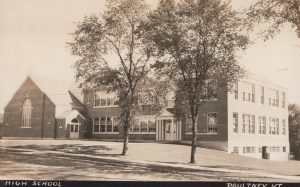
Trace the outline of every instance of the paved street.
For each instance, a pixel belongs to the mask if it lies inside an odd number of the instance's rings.
[[[184,166],[178,165],[171,163],[130,161],[123,158],[117,154],[103,155],[107,157],[98,156],[94,156],[86,154],[77,154],[44,150],[38,150],[15,148],[6,148],[2,147],[0,151],[0,175],[2,178],[13,179],[66,180],[135,180],[150,181],[183,180],[212,181],[253,181],[276,182],[293,182],[298,181],[293,178],[291,179],[284,179],[280,176],[264,175],[252,173],[246,174],[245,171],[237,172],[233,170],[225,170],[208,167],[194,167],[187,164]]]

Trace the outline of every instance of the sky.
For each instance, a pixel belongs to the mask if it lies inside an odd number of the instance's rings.
[[[75,58],[73,58],[67,48],[66,42],[72,41],[70,35],[75,29],[75,23],[83,19],[84,15],[88,15],[94,13],[101,13],[105,8],[105,0],[0,0],[0,113],[3,113],[4,108],[11,98],[14,93],[29,74],[68,81],[74,81],[74,69],[72,68]],[[300,77],[298,71],[300,74],[300,40],[291,29],[287,28],[272,40],[265,42],[258,40],[242,54],[239,60],[240,64],[248,70],[284,87],[288,88],[288,101],[291,103],[300,103]],[[240,9],[245,6],[248,0],[233,0],[233,4],[234,8]]]

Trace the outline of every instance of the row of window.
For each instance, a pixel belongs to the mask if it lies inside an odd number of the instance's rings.
[[[255,103],[255,84],[245,82],[241,82],[241,86],[243,87],[242,97],[243,96],[242,100],[245,101]],[[269,106],[272,106],[279,107],[279,91],[270,88],[268,94],[269,92]],[[264,105],[265,103],[265,88],[264,86],[260,86],[260,103]],[[285,96],[286,98],[285,92],[281,92],[281,107],[284,108],[285,108],[286,102]],[[238,99],[238,93],[239,93],[238,89],[238,84],[235,84],[234,87],[234,97],[237,101]]]
[[[117,106],[117,102],[118,100],[115,94],[110,93],[106,93],[102,91],[101,91],[94,93],[94,107],[102,107]],[[207,80],[204,85],[203,88],[202,96],[205,98],[210,99],[216,99],[217,97],[217,82],[212,80]],[[148,99],[143,99],[145,100],[149,99],[151,100],[149,96],[147,94],[140,96]],[[88,99],[88,104],[90,101],[88,97]]]
[[[96,92],[94,96],[94,107],[102,107],[113,106],[117,106],[117,98],[116,96],[112,94],[108,94],[103,92]]]
[[[104,133],[119,132],[118,126],[119,122],[113,117],[97,117],[93,119],[93,132],[96,133]],[[142,121],[140,122],[136,122],[135,124],[131,126],[130,131],[131,132],[136,133],[140,132],[141,133],[155,133],[156,131],[156,123],[151,121],[145,122],[146,121]]]
[[[206,116],[206,120],[207,128],[201,133],[217,133],[218,129],[217,120],[217,113],[215,112],[211,112],[213,113],[208,113],[203,115]],[[190,118],[188,118],[186,124],[186,132],[192,132],[192,119]]]
[[[249,114],[242,114],[242,133],[253,134],[255,134],[255,130],[256,126],[255,121],[255,115]],[[277,135],[281,134],[280,133],[279,124],[279,118],[269,117],[269,125],[268,134]],[[258,123],[259,121],[258,128],[258,133],[261,134],[267,134],[266,116],[258,116]],[[233,132],[238,133],[239,131],[238,117],[238,113],[234,112],[233,115]],[[286,119],[282,119],[282,131],[282,135],[286,135],[287,133],[287,129]]]
[[[257,150],[258,152],[258,153],[262,153],[263,147],[261,146],[258,147],[258,150],[257,149],[255,146],[246,146],[242,147],[242,153],[246,154],[249,153],[256,153]],[[275,152],[273,153],[278,152],[276,153],[282,152],[286,152],[286,146],[281,146],[283,147],[277,146],[269,146],[271,147],[266,147],[265,146],[266,152],[268,148],[268,152]],[[233,153],[238,154],[240,153],[239,148],[240,147],[236,146],[234,147],[233,148]]]

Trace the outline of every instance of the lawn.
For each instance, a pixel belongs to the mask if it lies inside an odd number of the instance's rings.
[[[155,162],[188,164],[190,153],[190,147],[185,145],[168,144],[160,143],[130,143],[128,153],[126,156],[121,156],[122,142],[86,141],[88,140],[4,140],[0,141],[0,146],[38,150],[47,150],[63,152],[86,154],[93,155],[110,156],[119,157],[130,160],[147,161],[155,161]],[[230,154],[223,151],[201,148],[197,149],[196,157],[197,165],[217,168],[221,168],[259,171],[277,174],[286,175],[300,176],[300,161],[273,161],[251,158]]]

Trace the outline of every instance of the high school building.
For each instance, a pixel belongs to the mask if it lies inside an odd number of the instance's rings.
[[[201,106],[197,121],[197,136],[200,145],[207,147],[226,151],[230,153],[259,158],[263,158],[275,160],[287,160],[289,155],[288,120],[288,109],[286,101],[286,89],[268,82],[259,80],[255,78],[245,78],[236,85],[233,93],[226,92],[224,88],[220,87],[213,81],[207,81],[208,89],[204,91],[211,97]],[[59,81],[52,81],[42,78],[29,76],[14,95],[5,108],[4,119],[3,137],[8,138],[81,138],[104,139],[122,139],[122,130],[117,119],[121,111],[116,104],[117,97],[113,94],[101,90],[83,94],[76,86]],[[130,129],[130,139],[160,141],[191,141],[191,119],[177,120],[173,114],[174,98],[171,93],[166,99],[167,107],[161,112],[152,112],[148,106],[144,106],[142,115]]]

